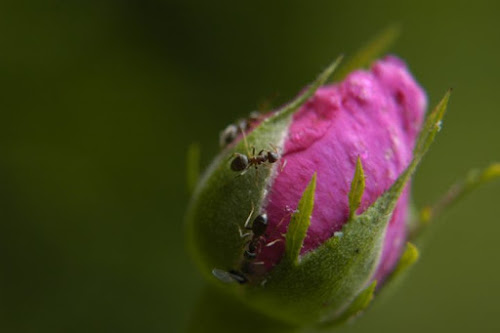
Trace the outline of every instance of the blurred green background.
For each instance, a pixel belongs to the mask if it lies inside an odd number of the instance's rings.
[[[432,201],[471,167],[484,166],[500,158],[500,19],[500,5],[493,1],[185,1],[138,0],[94,1],[4,1],[0,2],[0,326],[1,332],[180,332],[185,327],[202,282],[184,250],[183,215],[188,199],[185,183],[185,154],[188,143],[202,142],[204,166],[218,149],[218,130],[270,97],[276,106],[291,98],[339,53],[350,54],[387,25],[399,22],[403,33],[392,51],[405,59],[434,104],[450,86],[455,89],[443,131],[418,172],[414,184],[414,199],[421,204]],[[432,231],[420,261],[398,291],[375,306],[360,320],[339,330],[343,332],[439,332],[500,331],[499,310],[500,184],[488,186],[455,207]]]

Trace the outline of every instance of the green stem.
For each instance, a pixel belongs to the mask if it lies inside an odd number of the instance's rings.
[[[445,212],[455,204],[462,199],[473,192],[478,188],[494,181],[500,179],[500,163],[494,163],[489,166],[481,170],[473,170],[462,180],[456,183],[435,203],[424,207],[420,212],[414,227],[410,232],[410,239],[415,239],[425,227],[438,218]]]
[[[300,328],[289,326],[289,325],[266,316],[248,307],[235,298],[212,286],[207,285],[202,292],[191,318],[187,332],[189,333],[224,332],[247,333],[290,333],[299,332]]]

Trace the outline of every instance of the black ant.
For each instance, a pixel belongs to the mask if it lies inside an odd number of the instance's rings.
[[[256,156],[255,152],[255,148],[253,146],[252,150],[252,154],[247,155],[238,153],[235,153],[232,161],[230,166],[231,170],[238,172],[240,171],[244,171],[248,169],[253,165],[256,169],[260,165],[266,163],[272,164],[278,161],[279,157],[278,152],[274,151],[269,151],[261,150]]]
[[[278,152],[277,148],[271,145],[274,151],[269,151],[261,150],[258,154],[254,154],[256,153],[255,147],[252,147],[252,151],[251,155],[248,146],[248,145],[245,134],[242,130],[243,139],[247,151],[247,155],[239,153],[234,153],[234,157],[232,161],[230,166],[231,170],[238,172],[242,171],[243,175],[249,168],[254,166],[256,170],[258,166],[265,163],[270,164],[277,162],[280,156]]]
[[[247,243],[246,248],[244,252],[244,260],[242,264],[242,271],[246,273],[253,273],[252,264],[263,264],[253,262],[257,257],[261,250],[261,241],[264,240],[264,236],[267,229],[268,223],[268,218],[266,213],[263,213],[256,216],[251,225],[249,225],[250,219],[253,214],[254,209],[253,206],[251,212],[245,223],[244,228],[247,230],[252,231],[244,234],[240,230],[240,235],[242,238],[247,237],[251,235],[250,239]],[[265,245],[267,247],[274,245],[277,242],[282,240],[280,238]]]
[[[239,129],[243,132],[249,131],[255,124],[263,119],[263,115],[257,111],[252,111],[247,118],[238,120],[235,124],[231,124],[226,127],[220,134],[219,139],[219,143],[222,149],[231,143],[237,138]]]
[[[253,265],[260,264],[264,264],[261,262],[254,262],[261,250],[261,242],[266,231],[268,224],[267,214],[263,213],[256,216],[251,225],[250,226],[250,221],[254,212],[254,208],[252,204],[252,209],[243,227],[250,232],[244,234],[239,228],[240,236],[243,238],[250,236],[252,237],[247,243],[243,256],[243,260],[241,264],[240,270],[236,270],[232,269],[228,271],[221,270],[216,268],[212,270],[212,274],[221,281],[227,283],[236,282],[240,284],[245,284],[249,282],[248,276],[254,273]],[[279,239],[265,245],[266,247],[272,245],[281,240]]]
[[[251,231],[250,233],[243,234],[240,229],[240,236],[243,238],[251,235],[252,236],[248,243],[247,242],[247,247],[244,253],[244,257],[249,260],[252,260],[256,258],[260,249],[260,240],[264,235],[266,231],[268,223],[268,219],[265,213],[257,215],[253,221],[251,227],[249,224],[250,218],[254,210],[253,206],[251,213],[244,226],[245,229]]]

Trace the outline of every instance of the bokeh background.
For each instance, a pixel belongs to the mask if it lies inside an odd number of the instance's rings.
[[[1,0],[0,5],[0,331],[5,332],[183,332],[202,283],[184,248],[183,215],[189,198],[185,184],[185,153],[189,142],[201,142],[203,166],[217,150],[218,132],[228,123],[270,99],[275,106],[290,99],[339,53],[351,54],[375,34],[393,22],[402,26],[402,35],[392,50],[406,60],[415,76],[426,89],[433,105],[450,86],[455,89],[442,132],[415,177],[414,198],[419,205],[432,201],[468,169],[500,160],[500,19],[500,5],[494,1],[172,1],[150,0],[43,1]],[[377,304],[362,318],[339,332],[499,332],[500,267],[498,258],[500,251],[500,183],[481,189],[447,214],[430,233],[420,261],[397,292]]]

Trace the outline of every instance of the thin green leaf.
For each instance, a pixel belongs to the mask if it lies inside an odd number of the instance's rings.
[[[441,122],[443,118],[447,108],[447,106],[451,92],[450,88],[446,93],[442,99],[427,118],[424,125],[417,142],[414,152],[414,158],[418,160],[417,164],[423,156],[427,151],[429,147],[432,143],[436,134],[441,128]]]
[[[395,269],[392,273],[389,279],[393,279],[395,278],[405,271],[410,267],[418,260],[419,256],[419,252],[417,248],[413,243],[407,242],[405,250],[398,263]]]
[[[494,163],[486,168],[479,170],[471,170],[464,179],[456,183],[447,191],[445,195],[434,204],[425,207],[421,210],[419,223],[412,236],[415,236],[425,226],[437,218],[459,201],[483,185],[490,183],[500,178],[500,163]]]
[[[307,187],[303,193],[296,212],[292,216],[286,235],[286,243],[285,260],[286,260],[293,265],[297,265],[300,252],[310,224],[310,220],[314,205],[314,196],[316,184],[316,172]]]
[[[311,97],[312,97],[318,88],[324,84],[333,73],[340,63],[343,57],[342,55],[341,55],[325,69],[309,87],[301,94],[292,101],[276,112],[274,116],[268,119],[268,121],[275,121],[291,115],[294,112]]]
[[[417,248],[413,243],[407,242],[405,250],[393,272],[388,276],[384,283],[384,287],[377,292],[377,301],[382,302],[393,294],[397,290],[400,283],[406,275],[410,268],[415,264],[419,257],[419,252]]]
[[[373,299],[375,290],[376,289],[377,281],[375,280],[367,287],[359,293],[359,294],[349,306],[342,314],[341,316],[336,319],[332,321],[326,322],[320,325],[319,328],[323,330],[327,330],[353,319],[361,314],[370,304]]]
[[[364,172],[360,157],[357,158],[355,173],[351,185],[349,196],[349,207],[350,211],[349,215],[349,219],[352,219],[356,213],[356,211],[359,207],[361,203],[362,196],[365,188],[365,179]]]
[[[389,211],[392,211],[397,201],[392,199],[398,198],[408,181],[415,171],[418,165],[432,144],[437,133],[441,128],[442,120],[446,111],[451,92],[450,88],[446,93],[442,99],[428,116],[420,133],[413,153],[413,158],[410,164],[404,172],[399,177],[387,193],[388,201],[392,203],[387,207]]]
[[[187,152],[186,167],[187,186],[189,193],[192,193],[194,190],[198,181],[200,173],[200,147],[198,143],[193,143],[189,145]]]
[[[394,43],[400,34],[400,30],[397,25],[393,25],[384,30],[367,43],[364,47],[357,51],[355,55],[349,58],[347,62],[337,71],[333,78],[333,81],[341,81],[351,72],[357,69],[367,67],[376,59],[388,50]]]

